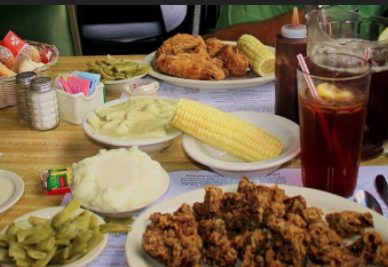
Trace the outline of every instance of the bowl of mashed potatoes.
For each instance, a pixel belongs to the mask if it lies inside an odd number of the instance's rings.
[[[179,99],[165,98],[154,96],[138,96],[128,98],[114,100],[106,103],[89,112],[85,117],[83,121],[83,129],[88,136],[98,142],[110,148],[128,148],[136,146],[142,151],[150,155],[153,155],[168,147],[172,141],[183,133],[176,129],[170,123],[175,111]]]
[[[151,204],[163,196],[168,189],[170,181],[168,173],[163,168],[159,162],[152,160],[149,155],[141,151],[136,146],[129,149],[122,148],[107,150],[101,149],[97,155],[83,159],[77,163],[72,163],[72,168],[74,176],[71,186],[71,193],[73,198],[81,203],[83,207],[103,216],[114,218],[127,218],[131,216],[133,212],[144,208]]]

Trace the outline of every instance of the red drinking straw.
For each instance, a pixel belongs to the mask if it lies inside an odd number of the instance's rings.
[[[365,55],[364,59],[365,61],[369,61],[370,53],[371,48],[370,47],[366,47],[365,50]],[[363,62],[362,65],[363,67],[365,64],[365,62]]]
[[[314,97],[315,99],[319,99],[315,86],[310,76],[305,74],[310,74],[307,66],[302,54],[298,54],[297,57],[302,69],[305,73],[303,74],[305,78],[311,93]]]

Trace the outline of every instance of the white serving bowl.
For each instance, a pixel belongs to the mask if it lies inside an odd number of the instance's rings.
[[[140,140],[118,139],[98,134],[95,133],[93,129],[88,122],[88,119],[90,115],[94,114],[94,110],[92,110],[84,117],[83,124],[83,128],[86,134],[91,138],[111,148],[128,148],[136,146],[142,151],[150,155],[153,155],[168,147],[173,141],[176,138],[182,134],[179,130],[175,131],[162,138]],[[106,108],[124,102],[128,100],[128,98],[124,98],[107,102],[100,106],[102,108]],[[159,97],[148,96],[144,96],[146,97],[155,98]]]
[[[283,164],[289,161],[300,153],[300,149],[299,126],[295,123],[285,118],[276,115],[254,112],[233,112],[231,114],[244,120],[261,128],[266,132],[275,135],[284,145],[284,149],[280,155],[272,159],[259,162],[254,162],[250,163],[231,155],[224,151],[215,148],[189,135],[185,134],[183,138],[183,146],[186,153],[196,161],[209,167],[216,172],[226,177],[236,178],[240,179],[245,176],[252,178],[256,178],[265,176],[273,172]]]
[[[114,81],[106,81],[105,84],[104,84],[107,91],[113,93],[121,93],[126,86],[127,84],[131,84],[139,80],[143,77],[149,73],[144,73],[146,74],[143,74],[135,76],[125,79]]]
[[[162,197],[167,191],[169,187],[170,183],[170,178],[166,171],[166,176],[162,177],[164,180],[164,186],[160,188],[159,189],[158,193],[155,197],[155,199],[149,202],[129,209],[118,211],[109,211],[98,208],[94,206],[83,203],[81,200],[77,199],[72,196],[74,199],[81,203],[81,206],[85,209],[87,209],[91,211],[104,217],[106,217],[118,219],[129,218],[135,212],[139,210],[143,209],[152,204]]]

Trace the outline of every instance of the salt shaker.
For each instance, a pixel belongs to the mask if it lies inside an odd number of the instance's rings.
[[[31,82],[31,90],[29,96],[31,104],[32,123],[33,129],[41,131],[45,131],[53,129],[58,126],[59,122],[59,118],[58,105],[57,99],[56,92],[53,88],[52,82],[51,78],[47,77],[38,77]]]
[[[29,100],[30,84],[32,80],[36,78],[37,74],[35,72],[31,71],[26,71],[28,72],[23,72],[16,75],[17,93],[17,115],[20,122],[24,124],[30,125],[31,123],[31,104]]]

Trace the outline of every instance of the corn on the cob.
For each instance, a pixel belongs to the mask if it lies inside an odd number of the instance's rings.
[[[249,162],[254,162],[269,159],[277,156],[283,151],[283,145],[279,139],[272,135],[265,132],[260,128],[232,115],[207,105],[188,99],[182,98],[179,102],[171,123],[174,127],[214,147],[225,151],[235,156],[243,159]]]
[[[256,75],[263,76],[267,76],[275,74],[275,55],[265,46],[256,38],[252,35],[244,34],[238,39],[237,44],[237,48],[246,55],[251,64],[251,68]]]

